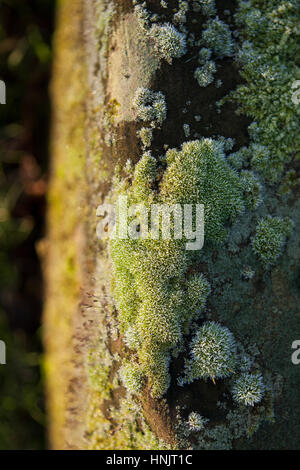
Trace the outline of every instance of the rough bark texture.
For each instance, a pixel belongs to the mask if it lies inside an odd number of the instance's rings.
[[[49,196],[48,233],[44,251],[45,274],[47,286],[44,318],[50,430],[50,443],[53,448],[126,449],[183,448],[237,448],[274,449],[299,448],[298,368],[291,361],[291,344],[299,335],[299,262],[300,246],[297,228],[299,221],[299,163],[294,154],[280,180],[271,185],[264,181],[263,202],[256,211],[246,211],[231,228],[227,239],[216,245],[208,241],[185,275],[204,273],[212,288],[204,314],[199,321],[216,321],[229,328],[248,354],[253,356],[254,370],[262,372],[267,390],[261,403],[252,410],[236,407],[229,395],[231,383],[223,380],[212,381],[196,380],[181,387],[176,380],[182,374],[189,349],[192,331],[183,338],[178,355],[170,360],[170,387],[162,397],[153,396],[150,377],[144,378],[142,392],[129,393],[118,375],[123,360],[138,357],[125,343],[111,286],[112,267],[107,245],[96,237],[96,208],[113,194],[113,176],[117,164],[123,169],[128,158],[136,165],[144,151],[136,132],[145,124],[138,120],[133,101],[137,88],[143,87],[162,92],[167,102],[167,117],[160,127],[154,127],[151,147],[147,148],[157,160],[169,148],[180,148],[184,142],[204,137],[234,139],[233,152],[251,144],[248,129],[253,119],[252,113],[237,115],[237,102],[226,102],[219,113],[216,103],[245,80],[233,55],[216,59],[218,65],[214,80],[222,80],[223,85],[200,87],[194,77],[199,46],[189,42],[187,54],[168,62],[155,53],[152,39],[140,26],[131,1],[79,0],[61,0],[58,7],[52,91],[53,103],[52,172]],[[250,244],[259,220],[268,215],[292,218],[296,227],[276,265],[266,268],[259,262]],[[178,11],[178,1],[172,0],[165,9],[158,0],[149,0],[146,8],[161,16],[160,22],[171,22],[174,12]],[[235,30],[234,16],[239,2],[216,1],[218,18]],[[186,29],[198,37],[208,18],[200,12],[189,12],[187,18]],[[193,433],[186,423],[192,411],[210,420],[204,435],[197,431]],[[294,169],[292,191],[284,192],[289,181],[286,171]],[[164,163],[159,166],[156,184],[159,185],[166,167]],[[184,124],[190,125],[190,137]]]

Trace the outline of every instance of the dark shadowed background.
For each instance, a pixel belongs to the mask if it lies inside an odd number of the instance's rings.
[[[0,0],[0,79],[6,83],[6,105],[0,105],[0,339],[6,343],[6,365],[0,365],[0,449],[43,449],[46,445],[46,422],[43,392],[43,359],[41,343],[41,316],[43,296],[43,285],[38,254],[38,242],[44,235],[45,197],[47,186],[48,142],[50,108],[48,90],[51,67],[51,46],[54,18],[55,0]]]

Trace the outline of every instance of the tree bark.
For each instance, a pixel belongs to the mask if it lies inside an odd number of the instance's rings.
[[[292,343],[299,338],[299,231],[299,185],[297,181],[288,196],[281,197],[278,192],[284,183],[284,175],[276,185],[263,181],[264,202],[256,212],[246,211],[229,230],[229,235],[221,244],[205,243],[200,258],[195,258],[187,273],[204,273],[211,285],[204,320],[217,322],[230,329],[236,339],[254,359],[254,369],[262,372],[268,390],[258,408],[248,414],[248,432],[225,431],[231,426],[241,427],[245,412],[234,406],[232,398],[227,398],[231,385],[223,380],[197,380],[180,387],[176,381],[183,371],[191,340],[189,333],[183,341],[184,346],[177,357],[172,357],[169,370],[171,381],[167,392],[161,397],[154,396],[147,376],[141,393],[129,393],[118,374],[123,363],[135,355],[127,346],[120,329],[117,303],[111,289],[113,268],[107,242],[97,240],[96,229],[97,223],[96,210],[99,204],[109,201],[114,188],[115,167],[119,165],[122,172],[129,158],[135,166],[145,151],[137,134],[143,125],[133,104],[137,89],[143,87],[164,94],[167,105],[167,119],[159,126],[154,126],[151,146],[147,148],[158,160],[170,148],[180,149],[184,142],[205,138],[234,139],[233,152],[250,144],[248,129],[254,116],[236,113],[238,103],[227,100],[219,113],[216,103],[246,81],[233,54],[218,59],[214,85],[200,87],[193,75],[199,65],[196,46],[187,44],[188,53],[168,61],[155,49],[153,40],[141,27],[131,1],[81,0],[61,0],[58,5],[52,88],[53,125],[52,130],[52,167],[48,200],[48,236],[41,246],[46,283],[44,325],[50,447],[57,449],[149,449],[194,448],[276,449],[299,448],[299,407],[296,392],[299,387],[299,371],[291,361]],[[258,221],[267,214],[292,218],[296,226],[277,264],[265,269],[253,252],[252,243]],[[238,27],[233,20],[239,3],[217,1],[215,14],[234,31]],[[167,1],[167,9],[157,0],[148,0],[147,9],[169,23],[178,8],[177,0]],[[192,412],[209,419],[205,439],[187,429],[187,423]],[[185,27],[196,36],[209,19],[197,11],[188,14]],[[299,161],[294,159],[285,166],[285,171],[299,171]],[[250,265],[253,272],[247,280],[246,269]],[[215,86],[217,80],[222,80],[222,87]],[[219,403],[226,401],[227,412]],[[273,410],[276,422],[271,423]]]

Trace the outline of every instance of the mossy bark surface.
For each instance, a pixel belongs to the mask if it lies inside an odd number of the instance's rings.
[[[227,156],[225,174],[232,175],[229,157],[243,147],[252,146],[248,127],[253,119],[253,111],[240,115],[236,113],[239,103],[226,99],[222,107],[217,103],[250,79],[232,54],[214,59],[218,65],[213,84],[201,88],[195,78],[199,46],[195,38],[207,25],[208,18],[201,12],[187,13],[187,53],[170,61],[163,59],[155,47],[153,36],[142,28],[131,1],[79,0],[73,2],[59,1],[52,90],[53,101],[52,170],[49,198],[48,235],[45,245],[46,304],[44,317],[51,447],[56,448],[120,449],[220,448],[298,449],[300,412],[296,391],[299,387],[299,371],[291,361],[291,344],[300,335],[299,322],[299,188],[297,155],[287,155],[283,178],[272,185],[261,177],[262,203],[254,210],[248,210],[249,194],[243,203],[247,209],[233,221],[226,219],[227,238],[217,245],[209,238],[200,253],[196,255],[180,282],[202,275],[209,281],[211,290],[203,315],[198,320],[198,328],[205,321],[217,322],[230,329],[237,342],[252,359],[252,372],[262,372],[267,386],[263,400],[249,413],[249,407],[236,407],[230,394],[231,382],[226,380],[194,380],[181,386],[178,381],[190,356],[189,350],[195,328],[188,332],[170,353],[169,386],[163,396],[154,395],[151,375],[144,377],[142,391],[129,391],[119,373],[126,362],[138,363],[140,356],[126,342],[127,325],[122,325],[117,306],[122,304],[118,296],[115,262],[109,255],[109,244],[96,237],[96,209],[99,204],[112,201],[115,189],[115,169],[117,165],[127,191],[136,176],[123,171],[128,159],[136,166],[146,151],[136,133],[144,126],[133,104],[137,89],[143,87],[163,94],[167,104],[167,117],[161,125],[152,125],[153,138],[148,150],[158,163],[151,189],[156,195],[167,187],[168,164],[163,157],[168,149],[176,148],[172,155],[180,162],[182,144],[207,138],[214,143],[234,139]],[[292,219],[295,227],[289,239],[282,238],[283,253],[274,265],[266,267],[252,249],[258,222],[268,215]],[[236,24],[234,15],[241,2],[217,2],[214,17],[243,35],[243,26]],[[160,24],[173,21],[174,12],[178,12],[178,1],[169,0],[166,7],[158,0],[148,0],[147,10],[159,17]],[[234,180],[236,195],[253,169],[248,160],[242,168],[235,169],[238,176],[224,182],[224,187]],[[187,423],[194,412],[209,420],[204,435],[200,428],[193,432]],[[294,170],[293,185],[288,183],[290,170]],[[263,15],[265,6],[256,2]]]

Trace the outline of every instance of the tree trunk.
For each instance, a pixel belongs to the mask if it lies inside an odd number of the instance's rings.
[[[52,88],[52,168],[48,201],[48,237],[41,246],[46,283],[44,322],[46,358],[47,395],[51,448],[126,449],[299,449],[299,370],[291,359],[293,342],[300,338],[299,313],[299,125],[299,105],[291,100],[291,85],[297,78],[297,62],[285,52],[296,50],[297,5],[293,1],[279,13],[280,1],[249,1],[250,12],[242,1],[190,2],[150,0],[144,4],[127,0],[61,0],[58,4]],[[99,240],[97,206],[115,202],[117,195],[126,195],[131,203],[204,203],[205,241],[202,250],[188,252],[179,243]],[[216,335],[209,344],[208,358],[200,343],[206,334],[219,335],[228,343],[223,352]],[[288,73],[288,84],[282,68],[277,74],[277,57]]]

